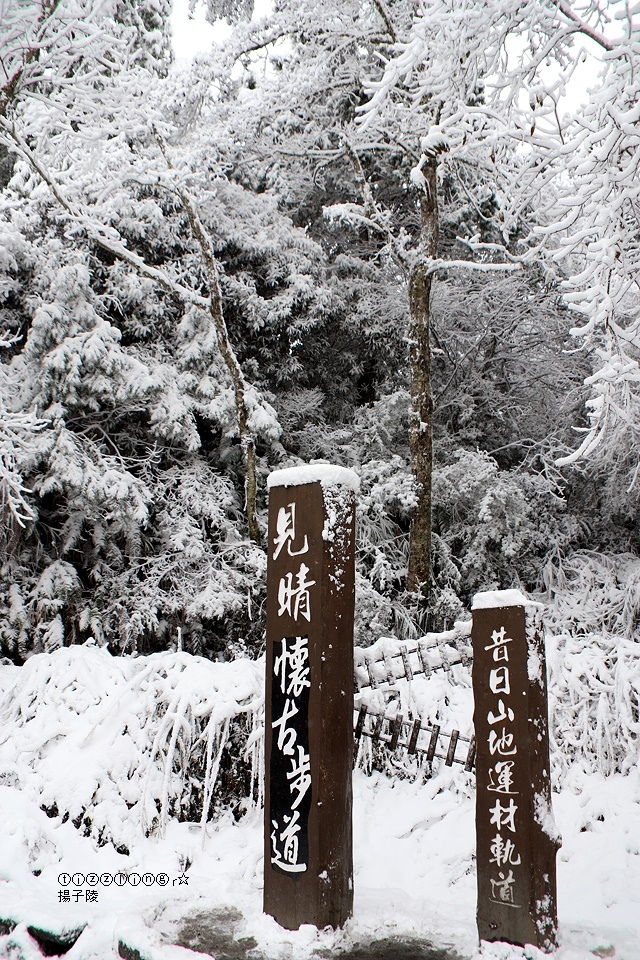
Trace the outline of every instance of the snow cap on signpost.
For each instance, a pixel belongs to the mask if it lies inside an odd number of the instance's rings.
[[[353,691],[353,626],[355,583],[355,499],[360,480],[351,470],[327,464],[311,464],[272,472],[267,481],[269,493],[265,750],[264,910],[286,928],[295,929],[304,924],[340,926],[351,916],[353,899],[352,828]]]
[[[560,843],[551,808],[547,696],[544,639],[539,605],[530,601],[517,589],[476,594],[472,607],[474,722],[476,742],[476,786],[477,878],[478,896],[477,919],[479,940],[529,944],[549,952],[557,945],[556,854]]]

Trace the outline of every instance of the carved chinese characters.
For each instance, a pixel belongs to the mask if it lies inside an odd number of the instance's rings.
[[[506,904],[516,909],[522,909],[522,904],[515,901],[515,891],[520,885],[514,874],[514,868],[522,867],[521,857],[517,850],[517,836],[516,815],[519,805],[514,801],[518,794],[514,787],[515,769],[517,762],[518,749],[515,737],[516,715],[510,703],[515,700],[511,690],[509,655],[509,646],[513,644],[513,639],[505,635],[505,627],[501,626],[500,630],[493,630],[490,644],[484,646],[484,652],[491,654],[494,666],[489,670],[488,689],[496,697],[495,709],[487,711],[487,722],[489,726],[487,745],[493,764],[488,770],[489,783],[486,790],[495,796],[495,803],[489,807],[490,825],[495,827],[496,833],[491,840],[489,864],[495,864],[494,876],[490,874],[491,900],[499,904]],[[515,708],[525,709],[521,701]]]
[[[308,552],[308,538],[305,533],[304,540],[299,549],[293,549],[292,544],[296,539],[296,505],[294,501],[278,509],[276,523],[276,534],[273,540],[273,560],[277,560],[286,543],[288,555],[292,558]]]
[[[311,782],[308,727],[309,681],[308,636],[282,638],[281,648],[274,660],[274,672],[272,692],[272,722],[271,771],[272,783],[270,816],[271,826],[271,864],[285,873],[298,873],[308,869],[308,820],[311,798]]]
[[[477,794],[476,807],[478,898],[478,925],[480,940],[499,940],[522,945],[529,943],[548,950],[555,944],[555,867],[556,839],[544,831],[540,811],[543,807],[550,813],[549,760],[546,709],[546,682],[540,670],[534,678],[529,677],[532,644],[542,644],[541,635],[530,622],[528,638],[523,597],[512,590],[492,595],[478,595],[474,606],[472,635],[474,654],[473,679],[475,705],[474,722],[477,746],[476,767]],[[491,606],[486,597],[499,603],[502,597],[504,606]]]
[[[267,614],[265,840],[265,874],[264,907],[280,924],[293,930],[304,923],[339,926],[352,914],[351,792],[353,684],[354,492],[358,480],[351,472],[323,467],[275,472],[270,478]]]

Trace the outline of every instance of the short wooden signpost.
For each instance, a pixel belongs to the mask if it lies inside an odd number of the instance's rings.
[[[269,499],[265,751],[264,910],[286,928],[295,929],[304,924],[339,927],[352,915],[353,893],[352,821],[354,549],[355,497],[360,481],[352,471],[326,465],[311,465],[273,472],[268,479]]]
[[[478,894],[477,922],[480,940],[501,941],[519,945],[530,944],[550,952],[557,944],[556,875],[556,853],[560,842],[554,824],[551,805],[546,675],[543,632],[534,608],[518,590],[507,590],[476,594],[472,608],[473,686],[475,703],[477,872]]]

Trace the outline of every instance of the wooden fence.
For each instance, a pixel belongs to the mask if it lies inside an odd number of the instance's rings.
[[[475,736],[463,737],[459,730],[444,731],[438,724],[426,722],[420,718],[406,719],[400,712],[389,716],[386,711],[362,700],[362,694],[370,690],[384,692],[397,686],[398,681],[410,681],[417,675],[429,676],[439,670],[449,672],[457,663],[469,667],[472,661],[471,622],[456,623],[453,630],[437,634],[428,634],[422,639],[403,643],[393,638],[384,639],[368,649],[354,648],[354,677],[358,700],[354,716],[355,727],[354,736],[359,744],[364,736],[393,752],[401,750],[410,755],[421,755],[430,765],[436,758],[444,760],[445,766],[462,765],[468,772],[474,768],[476,751]]]
[[[354,735],[358,743],[363,736],[370,738],[374,744],[382,744],[393,752],[403,748],[410,755],[422,754],[430,764],[436,758],[444,759],[446,766],[451,766],[455,763],[461,764],[467,772],[474,768],[476,750],[475,737],[464,737],[455,729],[450,732],[443,731],[438,724],[431,724],[420,719],[405,720],[401,713],[391,717],[363,702],[357,710]],[[461,748],[462,756],[457,756],[458,744]]]
[[[456,624],[453,630],[437,634],[428,634],[419,640],[402,643],[394,638],[387,638],[366,649],[356,647],[354,651],[354,675],[356,691],[360,692],[366,688],[377,689],[382,686],[394,684],[398,680],[405,679],[410,682],[415,675],[428,675],[439,670],[449,671],[456,663],[468,666],[472,663],[471,632],[471,621]]]

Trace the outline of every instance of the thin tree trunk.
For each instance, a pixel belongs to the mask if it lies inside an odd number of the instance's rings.
[[[261,540],[256,513],[257,486],[255,444],[248,423],[248,412],[246,402],[246,383],[239,363],[230,341],[223,312],[222,297],[219,281],[217,263],[210,239],[197,213],[189,195],[179,187],[175,189],[180,197],[187,213],[194,235],[201,248],[207,269],[210,300],[209,311],[215,327],[219,350],[232,380],[234,393],[239,434],[246,465],[245,496],[245,509],[250,539],[259,544]]]
[[[417,489],[417,502],[411,522],[407,589],[417,594],[418,605],[423,608],[427,605],[430,590],[431,574],[432,495],[433,402],[431,388],[430,315],[430,300],[432,275],[429,269],[431,259],[436,257],[439,229],[436,172],[437,162],[435,158],[430,158],[420,167],[425,181],[419,189],[419,204],[421,220],[421,232],[419,246],[409,277],[411,407],[409,427],[409,438],[412,469]]]
[[[388,240],[399,261],[408,271],[409,276],[411,409],[409,427],[409,438],[412,472],[416,483],[418,500],[411,523],[407,585],[408,592],[417,593],[417,604],[424,609],[428,602],[431,578],[430,560],[431,546],[432,455],[433,436],[432,423],[433,404],[430,375],[430,298],[432,278],[431,262],[437,255],[439,225],[437,199],[437,153],[444,148],[439,146],[431,155],[423,155],[418,170],[423,177],[418,189],[418,200],[421,218],[421,232],[417,251],[409,260],[385,225],[368,183],[356,149],[346,140],[345,148],[354,169],[357,187],[362,193],[365,214],[376,229],[388,234]]]
[[[199,244],[207,271],[209,294],[209,311],[216,333],[218,348],[232,380],[236,410],[239,435],[246,466],[245,493],[245,511],[250,539],[260,545],[261,539],[256,513],[257,485],[255,443],[248,424],[248,412],[246,402],[246,381],[229,337],[223,311],[222,296],[219,280],[218,267],[212,242],[198,214],[194,203],[188,192],[176,183],[173,188],[181,201],[187,214],[195,240]],[[168,166],[173,169],[166,145],[156,130],[156,136]]]

